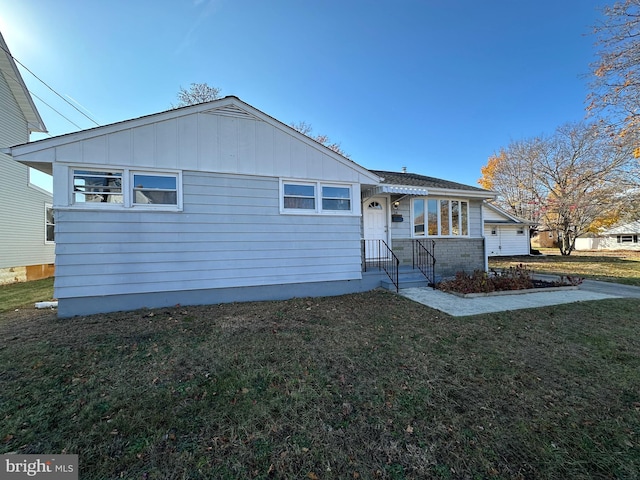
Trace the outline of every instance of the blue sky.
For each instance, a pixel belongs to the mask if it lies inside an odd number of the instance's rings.
[[[595,59],[594,37],[589,33],[601,17],[601,7],[613,0],[243,0],[75,0],[0,0],[0,28],[13,55],[54,89],[102,125],[170,109],[180,87],[201,81],[222,89],[222,95],[234,95],[285,123],[305,121],[340,144],[353,160],[368,168],[398,171],[405,166],[412,172],[475,185],[489,156],[513,140],[551,133],[561,124],[584,119],[590,62]],[[25,71],[21,73],[32,92],[83,129],[96,126]],[[34,100],[52,136],[80,130],[39,100]]]

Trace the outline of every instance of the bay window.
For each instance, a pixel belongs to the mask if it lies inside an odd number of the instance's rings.
[[[413,200],[413,236],[469,236],[469,217],[468,208],[468,201],[449,199],[417,198]]]

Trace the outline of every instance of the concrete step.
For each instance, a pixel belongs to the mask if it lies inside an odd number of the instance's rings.
[[[414,270],[405,271],[401,270],[399,272],[399,284],[400,288],[428,287],[428,281],[420,271]],[[381,280],[381,286],[386,289],[395,291],[395,287],[387,275]]]

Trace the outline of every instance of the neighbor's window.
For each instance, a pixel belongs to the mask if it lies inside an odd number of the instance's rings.
[[[132,183],[133,189],[132,201],[133,205],[177,205],[178,194],[177,189],[177,175],[168,175],[146,174],[132,173],[133,179]]]
[[[618,235],[617,238],[617,243],[638,243],[638,236],[636,235]]]
[[[491,230],[491,235],[493,235],[493,236],[497,235],[497,227],[492,227]]]
[[[45,243],[55,243],[54,225],[55,227],[54,211],[52,205],[48,204],[45,204]]]
[[[516,233],[518,234],[516,235],[524,235],[524,229],[522,228],[518,228]]]
[[[77,169],[73,171],[73,201],[75,204],[84,203],[108,203],[123,204],[123,199],[122,181],[123,175],[123,171],[108,171],[86,170]]]
[[[286,183],[283,185],[284,191],[284,209],[296,209],[315,210],[315,185],[311,185]]]
[[[441,199],[433,199],[415,198],[413,204],[414,236],[425,236],[425,206],[427,223],[426,235],[431,236],[468,236],[469,232],[468,221],[469,217],[468,212],[468,201]]]

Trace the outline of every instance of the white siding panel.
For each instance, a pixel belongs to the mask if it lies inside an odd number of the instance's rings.
[[[219,146],[217,131],[218,116],[213,115],[203,114],[198,117],[198,135],[197,140],[198,148],[197,167],[195,170],[207,171],[211,172],[216,170],[215,160],[218,158]]]
[[[52,203],[52,196],[28,185],[28,168],[7,155],[0,153],[0,268],[18,267],[54,263],[54,246],[45,244],[45,203]],[[27,142],[29,138],[26,120],[4,76],[0,72],[0,149]]]
[[[358,166],[345,159],[338,159],[318,143],[266,121],[252,118],[202,113],[194,113],[144,125],[132,121],[130,128],[126,128],[127,122],[123,123],[120,130],[112,129],[107,133],[79,141],[75,136],[64,137],[70,143],[24,154],[18,159],[41,161],[55,151],[55,161],[64,162],[126,166],[139,169],[152,168],[163,168],[205,171],[211,173],[245,174],[328,181],[356,183],[370,181]]]
[[[71,143],[59,146],[55,150],[55,161],[74,162],[83,162],[82,142],[78,142],[76,143]],[[38,156],[39,161],[43,156]]]
[[[155,163],[151,166],[159,168],[178,168],[178,161],[177,163],[178,152],[177,119],[167,120],[168,121],[159,122],[155,124],[155,138],[156,148]],[[145,164],[148,164],[151,159],[147,159]]]
[[[252,174],[258,170],[256,146],[256,122],[251,120],[242,120],[238,119],[238,159],[237,172],[243,174]]]
[[[147,125],[136,128],[132,130],[133,142],[133,156],[132,166],[146,166],[150,167],[154,165],[148,162],[155,157],[155,130],[154,125]]]
[[[107,144],[106,136],[99,136],[82,142],[82,152],[83,158],[90,159],[89,163],[100,164],[106,164],[111,163],[108,157]]]
[[[108,136],[108,157],[111,163],[111,164],[124,165],[132,162],[132,133],[130,129],[125,131],[119,132]]]
[[[178,137],[178,144],[179,148],[178,157],[179,167],[186,170],[196,170],[198,167],[197,157],[198,159],[198,116],[186,116],[177,119]]]
[[[237,119],[228,117],[219,117],[218,124],[219,154],[215,169],[222,172],[237,172],[238,160],[238,132]]]
[[[482,223],[482,201],[478,200],[469,200],[469,232],[471,237],[481,237],[483,234],[484,225]]]
[[[263,175],[270,176],[277,176],[279,173],[276,168],[275,157],[275,131],[272,126],[264,122],[256,122],[256,145],[258,146],[256,150],[256,162],[260,162]]]
[[[279,210],[279,183],[277,178],[184,172],[184,212],[106,211],[102,212],[67,209],[59,212],[58,259],[55,294],[60,298],[84,296],[232,287],[353,279],[360,279],[360,220],[359,216],[301,215],[280,215]]]

